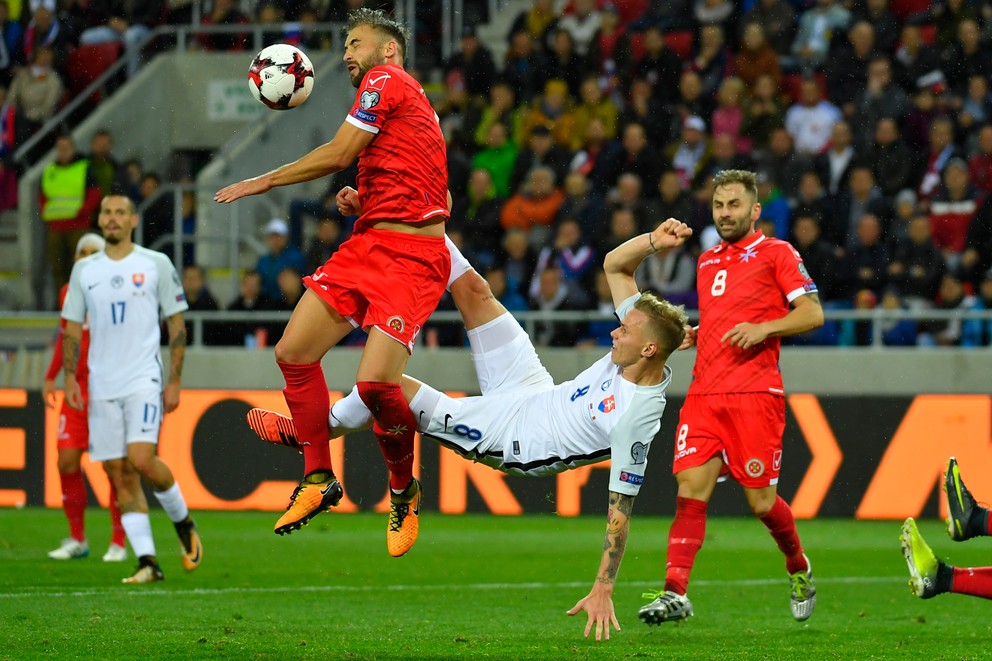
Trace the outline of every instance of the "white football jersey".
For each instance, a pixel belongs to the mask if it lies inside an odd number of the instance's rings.
[[[72,271],[68,293],[62,311],[62,318],[82,324],[88,318],[90,331],[89,366],[89,393],[93,399],[115,399],[149,387],[163,388],[163,374],[160,356],[161,319],[187,310],[188,306],[178,274],[166,255],[136,245],[133,251],[121,260],[112,260],[103,251],[77,262]]]

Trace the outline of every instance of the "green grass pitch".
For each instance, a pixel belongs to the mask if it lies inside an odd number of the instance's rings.
[[[385,551],[386,515],[322,515],[301,531],[283,539],[270,532],[277,513],[196,513],[205,548],[204,564],[192,575],[182,572],[173,528],[159,509],[152,513],[153,526],[166,581],[152,586],[124,586],[119,582],[134,566],[100,562],[109,536],[107,513],[93,509],[86,513],[92,556],[82,561],[55,562],[45,556],[66,533],[61,510],[0,510],[0,659],[443,659],[447,658],[558,659],[980,659],[992,655],[992,603],[952,594],[924,602],[910,595],[898,542],[899,522],[800,521],[800,531],[817,577],[818,607],[808,623],[793,622],[788,610],[788,585],[780,555],[763,526],[754,519],[711,519],[689,589],[697,615],[684,623],[647,627],[636,618],[643,591],[661,586],[669,519],[635,517],[614,600],[622,630],[601,643],[581,637],[586,615],[569,618],[564,612],[589,591],[600,556],[605,524],[603,517],[559,518],[551,515],[518,517],[422,515],[420,541],[406,557],[391,559]],[[992,564],[992,538],[952,544],[939,521],[924,521],[920,529],[938,554],[962,566]]]

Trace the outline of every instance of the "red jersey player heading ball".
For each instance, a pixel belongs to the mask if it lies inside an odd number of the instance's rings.
[[[728,473],[741,484],[751,510],[766,525],[785,557],[790,580],[792,616],[799,621],[809,618],[815,605],[815,592],[809,562],[800,543],[791,509],[777,493],[785,418],[784,389],[778,366],[781,337],[803,333],[822,325],[823,315],[816,291],[797,251],[787,242],[765,236],[753,226],[762,214],[757,198],[756,174],[744,170],[724,170],[715,175],[712,205],[713,220],[722,242],[700,256],[696,268],[701,322],[697,329],[689,329],[683,347],[698,346],[692,383],[680,414],[673,467],[678,484],[676,515],[670,529],[665,587],[639,614],[649,624],[682,619],[694,613],[686,594],[694,559],[704,540],[707,505],[720,475]]]
[[[359,394],[374,415],[373,429],[390,471],[391,506],[386,545],[391,555],[404,555],[416,540],[421,495],[419,482],[413,476],[413,438],[416,425],[399,385],[417,334],[441,298],[450,272],[450,258],[444,242],[444,224],[448,216],[446,148],[436,116],[420,85],[403,69],[408,34],[406,28],[379,11],[360,9],[349,13],[344,59],[353,85],[358,89],[354,105],[332,140],[301,158],[265,174],[225,187],[214,198],[225,203],[275,187],[308,181],[347,168],[359,155],[358,204],[362,211],[353,234],[326,263],[304,281],[308,289],[296,307],[274,354],[286,380],[285,396],[304,450],[305,476],[291,497],[287,512],[275,523],[276,534],[290,533],[338,502],[344,492],[333,474],[329,450],[328,391],[319,360],[356,326],[370,332],[357,375]]]

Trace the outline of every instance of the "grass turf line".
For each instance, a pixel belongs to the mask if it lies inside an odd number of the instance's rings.
[[[924,602],[910,595],[898,542],[899,522],[803,521],[798,524],[818,580],[818,609],[807,623],[794,622],[788,612],[788,586],[780,554],[762,525],[753,519],[711,519],[689,589],[697,615],[684,624],[647,627],[635,618],[643,590],[661,586],[669,519],[635,517],[613,602],[623,631],[612,633],[609,643],[583,639],[584,614],[569,619],[564,612],[589,591],[599,559],[605,526],[602,517],[562,518],[548,515],[516,517],[424,515],[419,543],[404,559],[389,558],[385,548],[386,515],[323,515],[289,538],[272,535],[273,512],[195,512],[205,547],[204,565],[191,575],[182,571],[175,534],[162,511],[152,512],[153,529],[166,581],[152,586],[123,586],[119,582],[134,566],[100,562],[109,537],[108,517],[102,510],[87,511],[91,558],[59,563],[45,556],[66,533],[61,510],[29,509],[0,512],[0,659],[69,658],[146,659],[425,659],[458,658],[525,659],[616,659],[637,658],[726,659],[983,658],[988,645],[992,604],[953,594]],[[952,544],[937,521],[926,521],[921,530],[936,552],[961,566],[992,564],[992,539]]]

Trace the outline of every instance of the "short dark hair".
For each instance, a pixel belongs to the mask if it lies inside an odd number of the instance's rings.
[[[388,36],[396,41],[399,49],[401,61],[405,61],[407,49],[407,44],[410,34],[408,28],[401,23],[391,18],[381,10],[377,10],[366,8],[360,8],[349,12],[346,27],[346,32],[350,32],[358,26],[367,25],[376,31]]]
[[[717,172],[713,179],[714,188],[737,183],[741,184],[753,200],[757,200],[758,196],[757,187],[757,174],[751,171],[745,170],[728,169]]]

